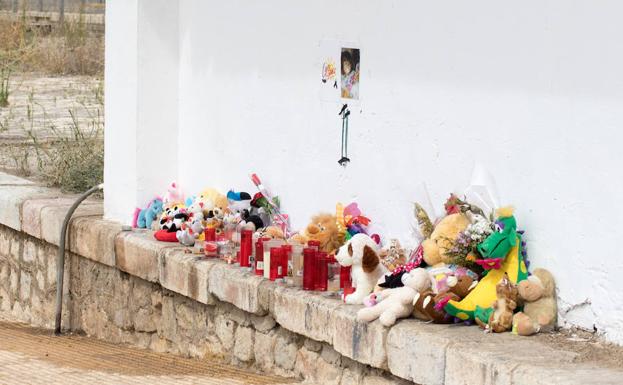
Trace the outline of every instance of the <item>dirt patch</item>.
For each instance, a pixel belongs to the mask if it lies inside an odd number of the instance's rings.
[[[573,329],[569,330],[564,330],[554,333],[545,333],[539,334],[534,337],[526,337],[533,338],[555,349],[574,352],[578,354],[574,362],[579,363],[591,363],[599,367],[618,369],[623,368],[623,347],[609,343],[604,342],[600,337],[595,334],[580,330]]]

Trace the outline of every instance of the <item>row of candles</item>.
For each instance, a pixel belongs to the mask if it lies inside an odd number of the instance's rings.
[[[310,240],[307,245],[293,244],[287,244],[284,240],[268,238],[254,238],[253,231],[244,229],[238,233],[226,232],[217,238],[215,229],[209,227],[205,232],[204,254],[208,257],[219,257],[230,263],[234,263],[272,281],[276,281],[307,290],[325,291],[336,293],[342,291],[346,294],[353,292],[350,267],[341,266],[334,257],[320,250],[320,245],[318,241]]]

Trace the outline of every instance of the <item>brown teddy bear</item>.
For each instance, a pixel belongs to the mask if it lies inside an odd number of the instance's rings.
[[[393,271],[400,266],[407,264],[407,257],[404,248],[402,248],[398,239],[391,239],[388,247],[384,248],[379,255],[381,259],[381,263],[386,267],[389,272]]]
[[[519,283],[518,288],[519,297],[524,307],[523,312],[518,312],[513,319],[513,332],[519,335],[526,336],[532,335],[542,331],[551,331],[555,328],[557,320],[557,306],[555,292],[555,284],[554,279],[551,273],[545,269],[537,268],[529,278]]]
[[[280,227],[276,226],[269,226],[262,228],[257,231],[258,238],[284,239],[285,239],[285,236],[282,229]]]
[[[445,253],[453,247],[453,243],[460,233],[466,229],[470,222],[467,216],[462,213],[449,214],[441,220],[435,227],[429,238],[425,239],[421,244],[423,251],[423,259],[430,267],[441,263],[450,263],[450,257]]]
[[[513,325],[513,313],[517,306],[518,294],[517,286],[510,280],[506,272],[504,276],[496,286],[496,291],[497,299],[493,304],[489,315],[488,322],[484,324],[477,316],[476,323],[478,324],[484,329],[489,332],[501,333],[511,329]]]
[[[333,255],[344,242],[344,237],[340,232],[337,225],[337,219],[335,215],[325,213],[321,213],[312,217],[311,221],[301,233],[297,234],[290,238],[291,241],[296,243],[305,244],[310,240],[314,240],[320,242],[320,250]]]
[[[415,318],[436,323],[447,323],[452,321],[452,317],[449,317],[443,309],[443,305],[450,300],[459,301],[466,297],[471,292],[478,282],[466,274],[456,277],[453,276],[448,278],[448,290],[440,293],[436,294],[431,290],[426,290],[419,293],[414,300],[414,310],[413,314]]]

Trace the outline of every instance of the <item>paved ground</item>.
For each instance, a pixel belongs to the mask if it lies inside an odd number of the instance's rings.
[[[52,336],[51,331],[32,328],[14,323],[0,322],[0,384],[12,385],[17,384],[154,384],[162,385],[169,384],[283,384],[292,382],[282,378],[259,375],[213,361],[189,359],[116,345],[89,338],[72,335],[59,337]]]
[[[74,135],[76,126],[88,137],[94,136],[103,137],[104,118],[103,81],[92,77],[80,76],[48,77],[35,74],[14,74],[10,81],[9,105],[0,109],[0,169],[23,175],[37,175],[40,157],[45,158],[45,153],[39,152],[33,144],[33,138],[45,148],[52,141]]]
[[[9,86],[10,92],[8,107],[0,108],[0,142],[27,140],[29,131],[36,135],[38,139],[43,140],[58,136],[55,132],[68,133],[72,132],[71,128],[76,124],[83,130],[89,130],[94,123],[103,123],[103,81],[92,77],[78,76],[50,77],[33,74],[15,74],[11,77]]]

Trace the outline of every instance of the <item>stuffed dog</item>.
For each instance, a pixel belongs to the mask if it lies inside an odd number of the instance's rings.
[[[380,262],[378,254],[378,247],[375,241],[366,234],[361,233],[353,236],[347,243],[340,247],[335,258],[341,266],[352,266],[351,272],[353,285],[356,289],[354,293],[350,294],[345,297],[345,302],[349,304],[362,304],[364,300],[373,290],[378,280],[386,273],[386,269]]]

